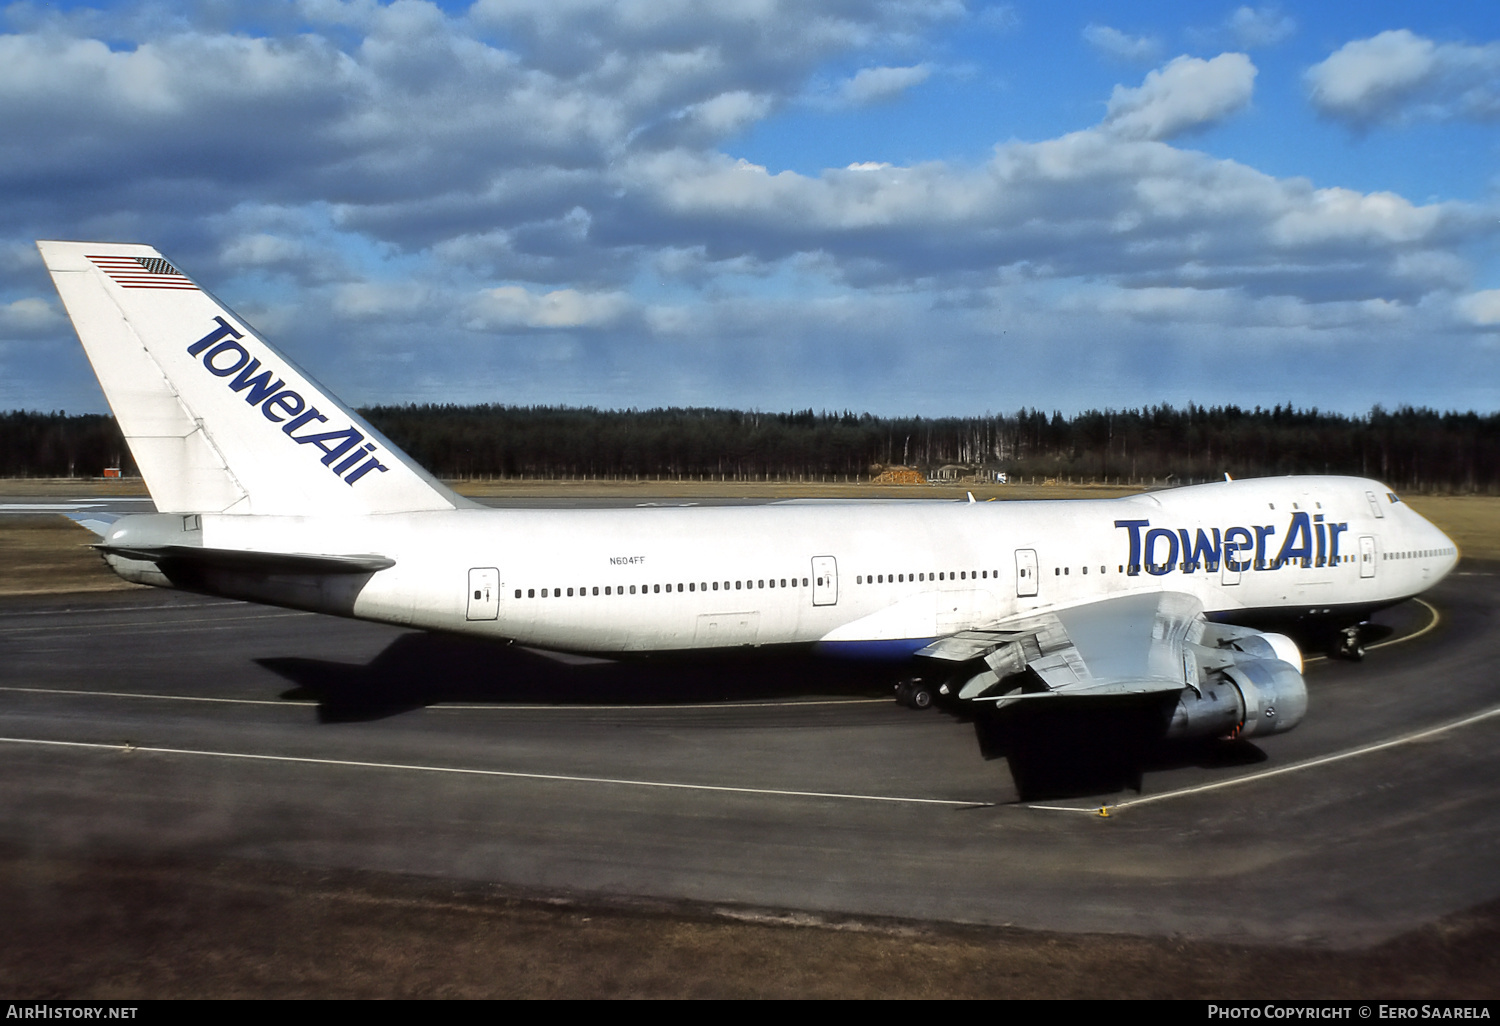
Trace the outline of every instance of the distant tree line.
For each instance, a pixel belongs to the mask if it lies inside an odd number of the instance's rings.
[[[946,464],[1039,478],[1069,477],[1075,480],[1181,481],[1307,473],[1358,474],[1410,490],[1500,491],[1500,414],[1446,413],[1408,407],[1353,417],[1283,406],[1269,409],[1162,405],[1132,410],[1086,412],[1072,417],[1025,408],[1012,415],[960,418],[886,418],[865,414],[804,411],[773,414],[714,409],[601,410],[586,408],[424,405],[376,407],[360,411],[381,431],[439,476],[700,478],[727,479],[865,477],[887,465],[914,466],[929,471]]]
[[[1500,414],[1448,413],[1408,407],[1353,417],[1292,408],[1168,406],[1086,412],[1070,417],[1028,408],[1009,415],[961,418],[892,418],[808,410],[775,414],[713,409],[598,410],[589,408],[412,405],[375,407],[359,411],[378,429],[439,477],[561,478],[860,479],[892,464],[930,470],[950,464],[1020,477],[1129,482],[1202,480],[1307,473],[1351,474],[1374,477],[1405,490],[1500,492]],[[106,416],[0,412],[0,476],[97,476],[106,465],[135,471],[114,419]]]
[[[99,477],[105,467],[121,468],[126,474],[135,472],[126,444],[113,417],[99,414],[71,415],[61,412],[48,413],[15,411],[0,413],[0,477]]]

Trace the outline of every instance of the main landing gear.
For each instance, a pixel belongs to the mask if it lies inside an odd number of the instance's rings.
[[[898,703],[913,709],[927,709],[933,705],[935,694],[932,686],[920,678],[907,678],[895,684],[895,695]]]

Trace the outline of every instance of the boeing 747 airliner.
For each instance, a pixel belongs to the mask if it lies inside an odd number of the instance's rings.
[[[1259,736],[1295,727],[1308,705],[1300,654],[1291,638],[1255,629],[1289,619],[1324,624],[1347,656],[1360,654],[1359,625],[1371,612],[1429,589],[1459,558],[1454,543],[1379,482],[1334,476],[1227,481],[1104,501],[781,505],[700,508],[501,510],[483,508],[444,487],[171,262],[146,245],[41,241],[38,246],[159,511],[110,523],[97,546],[115,572],[130,581],[424,629],[476,635],[561,651],[612,654],[787,646],[896,662],[907,668],[901,698],[920,707],[937,695],[996,708],[1105,699],[1158,704],[1165,736]]]

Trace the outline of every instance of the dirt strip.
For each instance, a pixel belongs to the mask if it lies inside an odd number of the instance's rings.
[[[1127,936],[1069,935],[858,919],[832,920],[760,910],[535,897],[478,885],[250,862],[137,862],[13,853],[0,858],[0,990],[18,999],[235,997],[598,998],[610,997],[1029,998],[1494,998],[1500,983],[1500,901],[1483,905],[1369,950],[1349,952],[1244,946]]]

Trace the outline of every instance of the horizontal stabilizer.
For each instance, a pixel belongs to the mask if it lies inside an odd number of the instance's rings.
[[[98,545],[98,549],[106,554],[158,564],[166,563],[212,569],[259,573],[316,575],[335,574],[364,574],[377,572],[395,566],[395,560],[375,554],[347,555],[330,555],[266,552],[179,545],[142,547]]]
[[[73,522],[99,536],[104,537],[114,522],[120,518],[118,514],[92,511],[79,511],[64,514]]]

